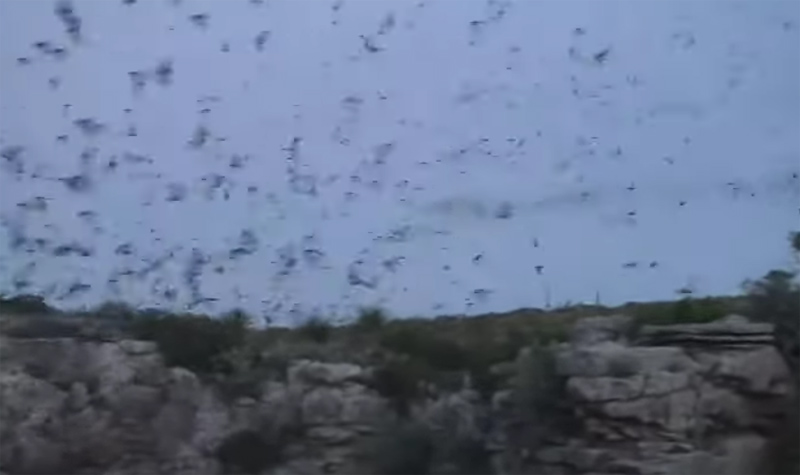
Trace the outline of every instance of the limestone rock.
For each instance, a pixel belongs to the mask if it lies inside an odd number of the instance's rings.
[[[575,346],[565,345],[560,348],[556,355],[556,361],[557,371],[564,376],[591,377],[607,376],[622,377],[658,371],[676,372],[690,370],[698,365],[690,358],[683,349],[674,347],[632,347],[614,342],[602,342],[589,346]]]
[[[462,392],[446,395],[432,402],[421,409],[417,414],[418,418],[426,422],[432,429],[446,434],[449,439],[481,439],[485,424],[485,419],[488,415],[487,411],[479,406],[470,391],[462,391]]]
[[[574,377],[569,379],[567,383],[568,394],[579,401],[590,402],[605,402],[629,400],[646,397],[662,396],[683,390],[691,390],[692,377],[686,373],[674,373],[663,371],[634,375],[630,377]]]
[[[153,354],[157,352],[157,345],[155,342],[134,340],[123,340],[118,342],[119,347],[126,353],[130,355],[136,355]]]
[[[747,318],[737,315],[731,315],[717,321],[703,324],[661,325],[654,325],[644,326],[640,331],[641,344],[652,345],[701,346],[707,347],[721,346],[774,345],[774,325],[767,323],[752,323]]]
[[[375,394],[362,386],[354,385],[341,388],[317,387],[304,395],[301,403],[302,419],[304,425],[330,425],[343,424],[366,425],[373,424],[388,416],[388,404]]]
[[[494,373],[502,383],[488,399],[471,390],[428,392],[413,399],[408,422],[427,431],[431,473],[470,472],[459,464],[475,454],[498,473],[587,474],[742,474],[762,471],[776,423],[786,418],[792,376],[772,341],[772,327],[734,316],[708,324],[645,327],[640,340],[629,342],[631,319],[619,316],[587,319],[575,325],[570,342],[555,347],[556,375],[524,373],[544,368],[519,362],[537,358],[537,352],[521,353],[521,361],[496,364]],[[399,420],[391,402],[369,387],[370,369],[354,364],[299,360],[290,363],[286,380],[271,376],[256,382],[257,393],[225,395],[217,381],[181,368],[167,368],[154,343],[129,340],[103,341],[75,338],[0,338],[0,469],[6,473],[203,474],[215,475],[231,468],[218,460],[219,451],[238,434],[246,433],[264,444],[244,448],[257,455],[269,454],[273,464],[260,473],[368,473],[371,466],[358,457],[362,444],[380,437]],[[549,378],[536,388],[558,389],[558,404],[537,407],[544,398],[522,393],[521,376]],[[548,424],[549,412],[564,411],[563,425]]]
[[[787,376],[791,370],[776,348],[772,346],[765,346],[748,351],[733,351],[721,352],[714,355],[716,362],[710,367],[710,375],[724,381],[724,384],[735,386],[737,390],[756,395],[766,395],[780,396],[788,394],[790,382]],[[704,361],[714,360],[714,357],[704,357]]]
[[[645,327],[634,347],[614,335],[612,323],[602,319],[591,319],[589,324],[577,324],[577,334],[569,344],[560,345],[556,354],[557,371],[567,378],[566,391],[586,439],[573,439],[567,446],[578,446],[599,457],[589,466],[573,463],[577,456],[562,446],[540,451],[537,455],[543,471],[567,469],[579,473],[635,473],[639,474],[706,473],[735,474],[764,470],[767,442],[762,434],[769,433],[781,417],[785,417],[790,386],[789,369],[774,346],[772,325],[752,323],[740,316],[731,316],[713,323]]]
[[[76,382],[71,385],[69,392],[67,403],[68,408],[72,411],[78,412],[87,407],[90,401],[90,397],[86,385],[80,382]]]
[[[570,342],[574,345],[592,345],[604,342],[625,340],[632,327],[632,320],[629,316],[615,315],[617,316],[599,317],[593,317],[585,318],[575,323],[570,334]]]
[[[305,386],[324,385],[340,385],[350,381],[356,381],[364,375],[364,369],[357,365],[345,363],[328,363],[306,360],[300,360],[292,364],[288,370],[288,383],[294,386],[307,385]]]

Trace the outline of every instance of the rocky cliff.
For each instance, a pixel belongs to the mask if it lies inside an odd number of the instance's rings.
[[[375,389],[376,370],[367,366],[348,363],[326,363],[304,359],[291,361],[283,377],[265,378],[251,396],[231,398],[215,380],[178,367],[166,367],[155,343],[135,340],[101,341],[82,338],[4,338],[0,342],[0,422],[0,469],[7,474],[198,474],[243,473],[286,474],[361,473],[744,474],[771,472],[771,454],[793,392],[789,370],[774,346],[771,326],[732,316],[709,324],[634,327],[626,317],[588,318],[577,323],[568,342],[549,347],[525,349],[517,359],[492,368],[501,385],[488,396],[473,389],[475,382],[465,377],[461,389],[444,391],[433,388],[403,410]]]

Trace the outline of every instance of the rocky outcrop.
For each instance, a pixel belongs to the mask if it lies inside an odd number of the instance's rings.
[[[226,399],[215,386],[183,368],[165,368],[153,343],[127,340],[109,343],[57,339],[7,340],[1,341],[3,364],[0,374],[0,394],[2,398],[0,462],[7,473],[102,473],[106,474],[159,473],[212,474],[232,471],[250,473],[255,468],[270,466],[274,473],[350,473],[354,439],[393,416],[382,398],[362,384],[354,382],[365,370],[355,365],[297,361],[289,368],[287,381],[264,381],[259,398]],[[236,466],[243,458],[257,456],[248,466]]]
[[[557,358],[559,373],[566,377],[566,390],[579,426],[580,435],[557,447],[548,447],[536,453],[542,473],[719,474],[754,474],[768,470],[770,435],[788,409],[790,386],[789,370],[772,343],[771,325],[751,323],[741,317],[733,316],[714,323],[643,328],[639,345],[629,345],[622,336],[625,332],[608,332],[608,324],[627,326],[626,320],[588,319],[578,324],[575,333],[577,339],[559,348]],[[593,326],[601,329],[587,345],[586,335]]]
[[[179,368],[166,369],[152,342],[124,341],[112,343],[84,342],[71,339],[3,339],[0,343],[3,364],[0,373],[0,394],[2,398],[0,462],[7,473],[68,473],[81,471],[114,473],[151,472],[158,473],[174,456],[187,450],[192,436],[203,436],[195,418],[204,404],[210,404],[194,374]],[[216,471],[215,467],[200,466],[201,471]]]
[[[725,346],[735,347],[775,345],[774,325],[766,323],[752,323],[745,317],[738,315],[731,315],[716,322],[701,324],[690,324],[663,326],[646,326],[641,329],[640,336],[640,344],[647,345],[699,346],[705,348]]]
[[[402,447],[425,459],[424,468],[405,468],[433,473],[653,474],[745,474],[764,470],[775,422],[784,416],[791,388],[788,369],[771,342],[771,328],[736,316],[709,324],[643,328],[635,339],[631,320],[625,317],[583,319],[575,327],[570,341],[554,349],[554,376],[542,373],[540,353],[525,350],[517,360],[497,367],[509,379],[489,398],[473,390],[441,391],[412,405],[404,422],[391,402],[373,390],[373,370],[356,364],[297,360],[290,363],[284,378],[263,380],[249,396],[230,397],[218,383],[181,368],[166,368],[154,343],[129,340],[107,341],[70,338],[35,339],[5,338],[0,339],[0,471],[5,473],[162,474],[268,473],[275,474],[376,473],[378,467],[364,456],[392,428],[411,421],[427,433],[422,444],[416,431],[404,429]],[[463,462],[486,453],[488,464],[463,466]],[[564,420],[551,424],[555,407]]]

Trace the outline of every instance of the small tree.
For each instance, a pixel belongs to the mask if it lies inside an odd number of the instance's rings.
[[[795,279],[798,273],[797,267],[791,270],[772,270],[759,280],[747,282],[745,288],[747,292],[750,313],[754,318],[775,324],[775,335],[778,348],[790,366],[795,379],[795,399],[797,395],[798,375],[800,368],[800,286]],[[789,411],[774,442],[774,452],[770,458],[772,464],[771,473],[786,474],[800,474],[800,417],[796,398],[789,407]],[[796,258],[800,257],[800,233],[796,232],[790,235],[790,242]]]
[[[282,460],[285,441],[278,437],[271,439],[258,432],[251,430],[243,430],[226,437],[216,451],[216,456],[221,463],[224,474],[256,474],[261,473],[266,469],[277,464]]]
[[[364,454],[375,472],[382,475],[424,475],[430,473],[431,467],[435,453],[435,448],[430,430],[421,423],[404,420],[387,425],[377,438],[365,447]]]
[[[333,330],[332,325],[328,322],[314,316],[298,328],[298,333],[304,337],[316,343],[323,344],[329,341]]]
[[[565,400],[564,387],[564,379],[557,374],[555,359],[552,347],[545,346],[540,343],[536,343],[527,348],[525,352],[520,354],[517,363],[517,372],[513,387],[513,402],[517,420],[521,423],[519,427],[520,432],[514,435],[519,438],[517,442],[529,447],[537,447],[547,435],[557,426],[562,425],[563,405]]]
[[[361,309],[357,318],[353,326],[359,331],[366,333],[370,333],[378,331],[383,328],[388,320],[387,315],[379,308],[376,307],[372,308],[365,308]]]
[[[211,372],[222,369],[227,371],[222,355],[244,344],[248,328],[248,319],[243,313],[233,313],[223,318],[216,319],[205,316],[174,315],[158,316],[142,316],[133,320],[131,330],[136,338],[155,341],[167,364],[171,366],[180,366],[197,372]]]
[[[11,297],[0,294],[0,311],[5,313],[22,315],[33,314],[48,314],[55,313],[55,310],[48,305],[41,296],[33,295],[19,295]]]
[[[772,270],[759,280],[746,282],[745,286],[748,296],[748,304],[751,315],[756,319],[773,323],[779,348],[793,370],[797,373],[800,356],[800,286],[796,280],[797,270]],[[796,255],[800,255],[800,233],[792,233],[790,240],[792,248]]]

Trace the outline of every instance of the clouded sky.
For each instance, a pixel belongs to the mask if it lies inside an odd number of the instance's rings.
[[[217,312],[236,307],[294,322],[313,314],[346,316],[358,305],[381,305],[398,316],[495,311],[596,300],[606,304],[668,298],[684,287],[700,295],[737,292],[741,282],[787,262],[787,232],[798,227],[800,192],[800,3],[793,1],[752,1],[269,0],[5,1],[0,2],[0,292],[45,294],[54,305],[79,306],[117,298],[134,304]]]

